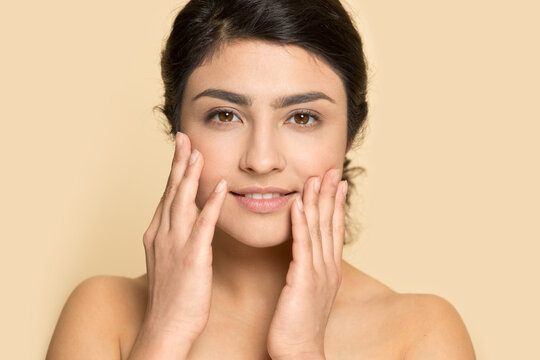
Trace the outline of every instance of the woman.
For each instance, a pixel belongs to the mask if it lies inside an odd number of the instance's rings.
[[[49,348],[47,359],[325,359],[474,359],[474,352],[464,324],[451,304],[438,296],[399,294],[342,260],[349,169],[345,156],[356,138],[361,136],[367,114],[366,90],[367,78],[361,39],[339,0],[191,0],[178,15],[162,55],[162,73],[165,89],[164,113],[177,144],[166,189],[143,239],[147,263],[147,274],[139,278],[93,277],[77,287],[66,303]]]

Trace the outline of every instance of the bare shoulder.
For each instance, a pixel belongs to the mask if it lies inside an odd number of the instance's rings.
[[[144,295],[143,282],[141,278],[133,279],[124,277],[99,275],[91,277],[81,282],[72,292],[68,298],[62,310],[51,340],[46,360],[99,358],[104,360],[111,359],[121,359],[120,336],[126,321],[131,322],[130,316],[136,313],[140,313],[139,309],[144,305]]]
[[[428,359],[476,359],[468,332],[458,312],[450,302],[439,296],[431,294],[420,294],[398,293],[379,281],[348,264],[343,263],[343,283],[345,287],[341,302],[346,304],[343,312],[351,323],[362,324],[362,342],[356,341],[364,347],[374,349],[384,349],[385,358],[395,358],[419,360]],[[359,334],[357,324],[354,333]],[[349,332],[353,333],[353,328],[349,328]]]
[[[419,360],[436,358],[441,360],[446,359],[455,359],[472,360],[476,358],[471,340],[465,325],[461,317],[455,307],[447,300],[437,295],[429,294],[400,294],[400,300],[401,306],[404,310],[409,312],[408,321],[415,330],[406,353],[405,359]]]

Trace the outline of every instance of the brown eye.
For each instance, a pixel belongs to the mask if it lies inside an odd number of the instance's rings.
[[[223,125],[229,123],[241,121],[238,117],[234,112],[227,109],[217,109],[209,114],[206,120],[216,124],[219,125]]]
[[[291,116],[288,120],[290,123],[292,119],[292,122],[300,127],[304,128],[314,126],[320,121],[319,116],[311,112],[305,111],[300,111],[291,115]]]
[[[299,124],[306,124],[309,120],[309,115],[307,114],[299,113],[294,115],[294,120]]]
[[[218,117],[219,121],[224,122],[231,122],[233,119],[234,114],[231,112],[225,111],[222,111],[218,112]]]

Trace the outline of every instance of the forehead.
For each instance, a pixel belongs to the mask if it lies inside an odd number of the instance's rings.
[[[326,93],[340,104],[345,104],[346,93],[341,78],[329,65],[312,53],[299,46],[293,45],[284,45],[258,40],[242,40],[223,45],[218,51],[202,65],[195,69],[188,80],[184,93],[188,98],[208,88],[220,88],[246,94],[258,101],[270,102],[274,97],[284,96],[284,94],[308,91],[320,91]]]

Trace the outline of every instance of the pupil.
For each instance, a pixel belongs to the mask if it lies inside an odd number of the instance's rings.
[[[229,122],[233,119],[231,119],[231,114],[233,113],[227,112],[223,112],[223,111],[219,113],[219,116],[220,120],[227,122]]]
[[[305,124],[307,122],[308,118],[309,117],[305,115],[307,114],[296,114],[296,120],[299,120],[300,123]]]

